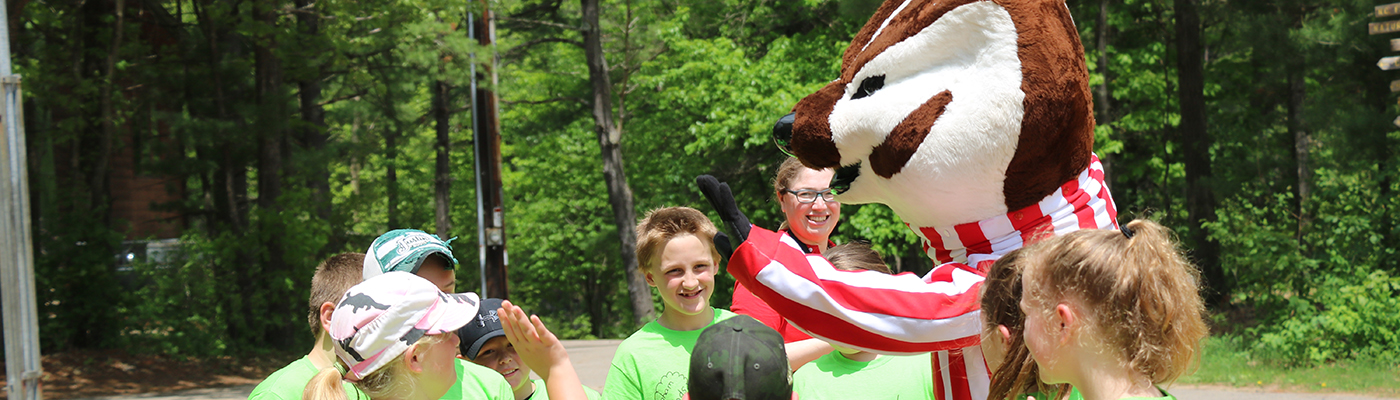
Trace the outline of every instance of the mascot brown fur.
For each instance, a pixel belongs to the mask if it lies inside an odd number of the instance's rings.
[[[937,399],[981,400],[987,397],[989,376],[978,344],[981,325],[977,294],[987,267],[1003,254],[1045,237],[1081,229],[1116,228],[1116,213],[1097,158],[1092,152],[1094,120],[1082,45],[1066,5],[1061,0],[887,0],[845,50],[840,77],[803,100],[775,128],[775,139],[809,167],[837,169],[833,186],[843,191],[836,199],[844,203],[880,203],[888,205],[918,236],[936,268],[924,277],[835,270],[822,257],[805,255],[791,238],[754,227],[729,263],[729,272],[797,327],[821,338],[855,348],[885,353],[932,353]]]

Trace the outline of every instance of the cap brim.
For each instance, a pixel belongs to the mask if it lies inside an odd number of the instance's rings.
[[[449,294],[443,293],[428,315],[422,321],[424,326],[415,326],[424,330],[426,335],[433,335],[445,333],[453,333],[476,317],[481,303],[478,296],[474,293],[465,293]]]
[[[470,360],[475,360],[485,343],[491,339],[497,337],[503,337],[506,335],[502,329],[497,331],[493,331],[478,338],[472,343],[468,349],[469,354],[467,355]]]

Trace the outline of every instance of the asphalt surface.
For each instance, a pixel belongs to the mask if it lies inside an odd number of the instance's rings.
[[[1261,389],[1246,389],[1211,386],[1193,386],[1179,385],[1166,389],[1179,400],[1397,400],[1389,398],[1337,393],[1296,393],[1272,392]],[[564,341],[581,382],[601,392],[612,359],[620,340],[590,340],[586,341]],[[222,388],[197,389],[174,392],[89,398],[88,400],[127,400],[144,399],[167,400],[234,400],[245,399],[256,385],[242,385]]]

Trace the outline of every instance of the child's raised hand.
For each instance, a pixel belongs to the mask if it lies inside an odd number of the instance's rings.
[[[506,336],[523,362],[544,380],[550,397],[559,400],[586,400],[586,395],[563,345],[554,334],[548,330],[537,316],[527,316],[522,309],[514,305],[509,301],[503,301],[502,307],[496,311],[501,318]]]
[[[545,326],[537,316],[527,316],[522,309],[507,300],[503,302],[498,314],[502,319],[502,323],[506,336],[523,362],[544,379],[548,380],[551,369],[561,363],[566,364],[570,362],[567,354],[561,342]]]

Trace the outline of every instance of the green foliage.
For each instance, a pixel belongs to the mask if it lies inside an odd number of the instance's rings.
[[[1282,311],[1288,314],[1273,325],[1253,328],[1249,332],[1260,336],[1255,346],[1263,354],[1275,354],[1282,360],[1290,360],[1301,365],[1314,365],[1339,359],[1368,358],[1390,363],[1400,362],[1396,347],[1400,342],[1400,319],[1396,318],[1395,310],[1400,310],[1400,278],[1394,277],[1383,271],[1376,271],[1361,277],[1347,277],[1323,275],[1308,299],[1293,296]]]
[[[256,210],[257,228],[245,236],[225,233],[210,237],[193,229],[181,237],[178,251],[167,263],[137,262],[124,279],[132,289],[127,305],[121,310],[122,326],[114,343],[134,350],[198,356],[259,353],[271,350],[267,345],[236,340],[241,332],[286,331],[294,334],[296,348],[309,346],[312,339],[304,322],[311,275],[320,260],[317,253],[328,239],[325,225],[311,223],[312,210],[294,208],[275,212]],[[263,251],[252,252],[254,258],[248,259],[249,249],[261,249],[270,237],[280,241],[293,268],[288,273],[269,269],[256,259],[267,256]],[[304,204],[309,191],[297,190],[283,195]],[[269,314],[247,311],[270,308],[281,312]]]
[[[120,27],[108,2],[25,2],[14,38],[15,67],[25,78],[43,350],[118,346],[177,354],[210,355],[304,346],[302,306],[313,266],[333,253],[363,249],[377,234],[396,227],[436,231],[434,198],[436,140],[430,88],[440,81],[449,84],[450,214],[461,291],[478,288],[475,190],[468,74],[484,60],[499,56],[498,81],[480,85],[499,90],[511,295],[565,337],[621,337],[631,332],[630,307],[591,109],[592,92],[581,46],[579,3],[508,0],[491,3],[498,22],[495,47],[483,47],[467,36],[467,17],[480,3],[437,0],[320,1],[306,6],[261,0],[248,2],[132,2]],[[1400,163],[1387,75],[1372,66],[1388,44],[1363,32],[1373,4],[1358,0],[1287,0],[1272,2],[1203,2],[1201,6],[1210,165],[1217,219],[1204,225],[1222,247],[1221,262],[1229,282],[1226,310],[1246,310],[1253,318],[1225,321],[1239,347],[1258,354],[1277,353],[1288,363],[1313,366],[1356,357],[1391,362],[1397,358],[1397,277],[1400,272]],[[677,204],[709,211],[692,180],[702,173],[730,182],[741,208],[760,226],[776,228],[782,221],[769,181],[782,156],[768,138],[774,120],[837,74],[841,53],[879,0],[709,1],[632,1],[602,3],[603,42],[627,174],[638,212]],[[1120,213],[1150,214],[1182,233],[1203,222],[1188,219],[1172,2],[1130,0],[1110,3],[1101,27],[1098,2],[1071,3],[1095,87],[1106,85],[1109,101],[1094,133]],[[159,177],[178,200],[147,206],[170,212],[183,230],[180,263],[137,263],[131,272],[115,268],[124,240],[145,239],[114,214],[109,177],[119,161],[139,177]],[[845,205],[836,242],[867,241],[903,270],[919,270],[929,263],[911,231],[884,205]],[[270,203],[257,179],[282,178],[281,196]],[[720,275],[713,304],[727,306],[733,280]],[[269,158],[263,137],[280,146],[283,165],[269,175]],[[313,34],[300,16],[319,22]],[[1104,52],[1097,49],[1100,32],[1107,33]],[[282,69],[266,75],[270,60]]]
[[[127,299],[120,286],[113,284],[117,277],[113,267],[115,255],[120,246],[120,235],[96,221],[74,215],[59,215],[62,219],[53,224],[54,228],[34,237],[36,247],[43,250],[35,253],[34,273],[37,295],[41,349],[46,350],[85,347],[110,346],[114,344],[112,333],[121,322],[120,307]]]
[[[1226,250],[1221,259],[1233,280],[1235,302],[1256,308],[1262,317],[1260,323],[1244,330],[1249,337],[1258,338],[1253,347],[1262,354],[1274,354],[1284,363],[1314,365],[1335,360],[1362,357],[1389,362],[1400,360],[1400,321],[1395,311],[1400,309],[1400,280],[1387,270],[1377,268],[1383,259],[1394,257],[1393,250],[1379,245],[1383,239],[1373,224],[1385,217],[1371,186],[1365,185],[1372,173],[1341,174],[1330,170],[1319,170],[1317,193],[1309,207],[1315,209],[1314,220],[1299,240],[1292,192],[1266,194],[1247,188],[1218,211],[1219,222],[1206,224]]]

